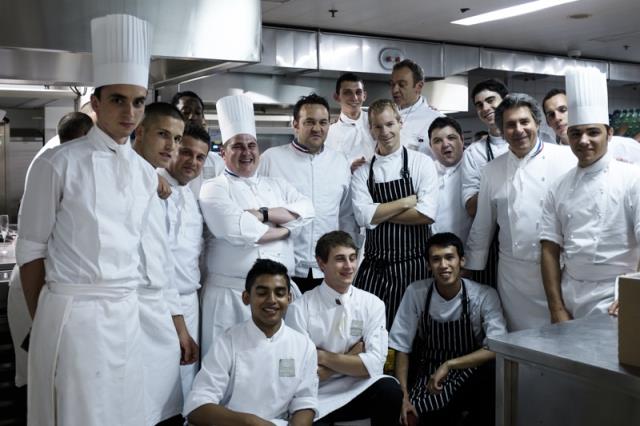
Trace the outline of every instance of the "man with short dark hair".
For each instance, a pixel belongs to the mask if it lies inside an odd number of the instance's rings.
[[[294,281],[300,288],[303,293],[320,284],[323,276],[312,252],[319,237],[329,231],[339,229],[350,232],[354,238],[358,237],[359,231],[354,218],[350,192],[351,175],[350,170],[350,163],[342,152],[338,152],[326,146],[325,141],[329,125],[329,110],[327,100],[315,94],[300,98],[293,108],[293,124],[295,136],[290,144],[271,148],[265,151],[261,159],[260,174],[287,180],[300,192],[312,200],[316,214],[311,223],[297,231],[293,236],[296,267],[292,272]]]
[[[185,120],[191,124],[200,126],[206,128],[206,120],[204,114],[204,102],[195,92],[189,91],[183,91],[175,94],[170,103],[181,112]]]
[[[543,114],[536,101],[529,94],[511,93],[502,100],[495,113],[497,124],[509,146],[509,151],[486,165],[482,175],[476,215],[467,240],[467,251],[466,268],[481,271],[486,265],[490,246],[497,226],[500,251],[499,255],[497,287],[510,331],[540,327],[549,323],[546,299],[541,285],[539,232],[541,224],[542,200],[553,182],[570,169],[575,162],[566,148],[555,144],[543,143],[537,135]]]
[[[309,336],[317,348],[317,369],[320,382],[318,397],[318,416],[322,422],[335,422],[371,418],[371,426],[390,426],[398,423],[402,394],[396,379],[383,375],[383,367],[386,359],[388,334],[385,328],[385,308],[381,300],[372,294],[352,286],[356,270],[357,257],[356,246],[352,238],[343,231],[332,231],[319,238],[315,250],[318,263],[324,274],[323,284],[304,294],[290,306],[286,319],[288,325]]]
[[[451,232],[458,236],[462,241],[466,241],[472,220],[462,203],[461,190],[461,167],[463,152],[463,141],[462,130],[459,123],[455,119],[447,117],[439,117],[432,122],[428,132],[431,149],[435,157],[435,165],[438,173],[439,185],[438,212],[434,222],[431,227],[432,233]]]
[[[493,364],[483,366],[495,358],[495,354],[486,349],[486,338],[507,333],[499,297],[494,289],[461,277],[465,261],[462,241],[452,233],[437,233],[427,241],[428,262],[433,278],[412,283],[407,289],[390,333],[390,347],[396,350],[395,374],[403,388],[404,398],[401,419],[403,425],[408,425],[410,415],[417,416],[420,425],[452,425],[458,423],[464,411],[469,411],[465,424],[493,426],[494,401],[492,391],[494,384]],[[418,373],[414,378],[407,374],[410,370]]]
[[[370,135],[367,112],[362,108],[368,94],[364,88],[362,79],[354,73],[349,72],[343,74],[338,78],[333,99],[340,104],[341,111],[337,122],[331,125],[325,142],[325,146],[344,153],[350,162],[352,172],[371,158],[376,145]]]
[[[432,109],[429,105],[426,98],[421,95],[424,84],[424,73],[422,67],[410,59],[405,59],[395,64],[392,71],[390,85],[392,98],[398,107],[402,124],[402,145],[408,148],[422,152],[433,157],[429,146],[428,129],[432,121],[443,114]]]
[[[92,120],[88,115],[81,112],[70,112],[63,116],[58,123],[57,128],[57,133],[60,139],[61,144],[68,141],[79,138],[87,134],[94,124]]]
[[[307,336],[287,326],[283,320],[291,299],[290,285],[287,268],[282,264],[266,259],[258,259],[248,272],[242,297],[243,304],[250,306],[251,319],[230,327],[215,343],[215,349],[207,353],[185,404],[184,411],[192,425],[204,425],[234,426],[244,424],[258,425],[311,426],[317,407],[318,378],[316,371],[317,357],[315,347]]]

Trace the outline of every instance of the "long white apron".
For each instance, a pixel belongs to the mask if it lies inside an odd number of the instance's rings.
[[[197,292],[193,292],[188,294],[181,294],[180,297],[185,323],[188,331],[194,340],[198,343],[199,329],[200,324],[199,317],[199,301]],[[192,387],[193,381],[200,367],[199,361],[192,364],[184,365],[180,365],[180,371],[182,387],[183,400],[185,400]]]
[[[15,377],[15,383],[16,387],[21,387],[27,385],[28,375],[28,354],[21,346],[32,325],[32,322],[21,285],[20,275],[18,266],[16,265],[13,270],[11,275],[7,300],[7,314],[10,332],[13,344],[15,359],[16,372]]]
[[[146,289],[140,286],[137,291],[140,304],[140,323],[143,337],[144,373],[146,417],[146,424],[152,425],[181,413],[183,403],[180,373],[180,347],[179,340],[162,291],[156,288]]]
[[[135,291],[129,288],[116,288],[97,285],[58,284],[44,286],[41,292],[31,334],[29,353],[28,426],[111,426],[116,425],[137,426],[145,424],[145,412],[144,393],[140,391],[144,383],[141,333],[139,320],[138,299]]]
[[[615,301],[615,289],[617,285],[617,278],[613,277],[599,281],[590,281],[580,280],[572,277],[566,269],[563,271],[561,284],[562,294],[565,305],[574,318],[581,318],[596,313],[607,313],[609,306]]]
[[[541,276],[541,267],[539,263],[517,259],[500,252],[498,266],[498,291],[504,311],[509,331],[514,331],[541,327],[550,323],[550,316]]]
[[[242,303],[242,290],[217,286],[207,282],[202,288],[201,302],[202,310],[201,356],[203,359],[212,345],[229,327],[247,320],[251,318],[250,308]]]

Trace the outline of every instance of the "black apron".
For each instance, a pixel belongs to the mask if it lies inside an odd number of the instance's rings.
[[[387,331],[391,328],[392,323],[406,288],[410,283],[427,278],[426,251],[426,242],[429,235],[429,225],[406,225],[384,222],[371,230],[367,228],[363,262],[359,268],[354,281],[355,286],[376,295],[385,303]],[[408,155],[406,147],[402,147],[403,165],[400,179],[382,183],[375,183],[373,169],[375,155],[370,164],[368,182],[368,188],[374,203],[386,203],[416,194],[413,186],[408,167]]]
[[[434,373],[441,364],[450,359],[459,357],[473,352],[483,347],[475,342],[469,308],[469,301],[467,296],[466,287],[463,279],[462,284],[462,314],[458,320],[448,321],[437,321],[432,318],[429,313],[430,302],[435,283],[429,289],[423,314],[420,320],[411,355],[411,363],[414,367],[411,372],[415,371],[416,377],[410,391],[410,399],[419,414],[440,410],[447,406],[453,396],[475,372],[478,368],[456,369],[451,369],[444,383],[442,392],[438,394],[431,394],[427,389],[427,385],[430,375]]]

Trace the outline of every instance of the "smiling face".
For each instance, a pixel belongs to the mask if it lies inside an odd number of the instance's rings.
[[[461,268],[464,266],[465,261],[464,257],[461,258],[456,247],[452,245],[446,246],[440,246],[434,245],[429,248],[428,259],[428,265],[433,274],[434,280],[439,288],[444,290],[459,285]]]
[[[326,262],[317,256],[318,265],[324,274],[324,279],[328,286],[340,293],[346,292],[354,279],[357,267],[357,254],[355,249],[347,246],[335,246],[330,249]]]
[[[91,105],[97,116],[97,126],[115,141],[120,144],[125,143],[129,137],[140,123],[144,115],[145,101],[147,93],[147,89],[139,86],[123,84],[102,86],[99,98],[92,94],[91,101]]]
[[[330,125],[329,117],[329,113],[325,106],[320,104],[304,104],[300,109],[298,119],[293,121],[293,125],[298,143],[308,149],[311,153],[315,153],[321,150],[327,136]]]
[[[175,106],[180,110],[186,120],[192,124],[201,126],[206,127],[206,122],[203,109],[198,99],[188,96],[184,96],[179,99],[179,103]]]
[[[358,117],[361,111],[362,106],[367,96],[365,89],[364,91],[363,83],[358,81],[343,81],[340,85],[339,93],[334,94],[334,99],[340,103],[341,111],[349,117],[354,119]]]
[[[370,128],[372,136],[376,142],[378,152],[382,155],[387,155],[394,152],[400,148],[400,131],[402,126],[399,118],[391,107],[386,107],[381,112],[370,114]]]
[[[136,130],[135,150],[154,167],[168,168],[176,151],[177,145],[181,140],[184,129],[184,121],[168,116],[160,116],[148,123],[139,126]]]
[[[547,124],[552,128],[556,135],[564,144],[568,143],[567,137],[568,109],[566,95],[560,93],[546,100],[544,104],[544,111]]]
[[[253,136],[246,134],[238,134],[231,138],[225,143],[221,152],[226,166],[230,171],[241,177],[250,177],[254,175],[259,164],[260,154],[257,142]]]
[[[569,144],[573,153],[578,159],[578,167],[586,167],[596,162],[606,154],[609,142],[613,134],[613,128],[608,128],[602,124],[587,124],[583,125],[573,126],[569,127],[567,133]]]
[[[447,167],[455,166],[462,159],[463,151],[463,142],[461,137],[453,127],[449,126],[444,126],[446,127],[434,129],[431,134],[430,145],[435,156],[438,162]]]
[[[478,118],[489,127],[495,127],[495,111],[502,101],[502,97],[499,93],[488,90],[483,90],[475,95],[474,100],[474,104]]]
[[[502,117],[503,119],[503,136],[509,145],[510,150],[519,158],[522,158],[528,154],[537,142],[538,126],[534,119],[530,109],[527,107],[517,107],[504,110]]]
[[[264,332],[266,336],[270,337],[277,332],[291,300],[291,296],[285,276],[279,275],[264,274],[257,276],[249,292],[244,291],[242,295],[243,303],[250,306],[252,319],[258,328]]]
[[[177,154],[172,160],[168,169],[169,173],[182,185],[185,185],[196,177],[200,175],[208,154],[208,146],[207,142],[190,136],[184,136],[177,150]]]

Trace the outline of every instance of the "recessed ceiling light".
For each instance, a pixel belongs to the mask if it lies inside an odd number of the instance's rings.
[[[530,2],[481,14],[450,22],[455,24],[468,26],[488,22],[499,20],[531,13],[548,8],[577,1],[579,0],[539,0]]]

